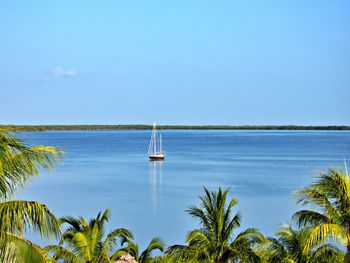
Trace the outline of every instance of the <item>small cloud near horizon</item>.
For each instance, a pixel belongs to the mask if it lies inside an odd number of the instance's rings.
[[[74,69],[67,69],[67,70],[62,68],[58,66],[51,70],[52,75],[57,78],[64,77],[68,77],[73,78],[77,76],[78,74],[78,70]]]

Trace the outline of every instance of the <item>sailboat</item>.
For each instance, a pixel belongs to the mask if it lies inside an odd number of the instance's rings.
[[[165,158],[165,151],[163,151],[162,140],[161,133],[158,138],[156,128],[156,123],[154,123],[151,137],[149,146],[148,155],[149,159],[152,161],[160,160],[164,160]]]

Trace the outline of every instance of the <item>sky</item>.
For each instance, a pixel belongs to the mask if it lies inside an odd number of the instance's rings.
[[[350,1],[299,0],[287,1],[252,1],[248,0],[196,1],[187,0],[167,1],[136,1],[132,0],[94,1],[29,1],[1,0],[0,8],[0,124],[150,124],[154,122],[165,124],[287,125],[350,125]]]

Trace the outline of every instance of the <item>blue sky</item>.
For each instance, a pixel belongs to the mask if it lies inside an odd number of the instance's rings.
[[[1,102],[0,123],[11,124],[114,124],[141,123],[182,124],[253,124],[350,125],[350,1],[242,1],[150,1],[23,1],[5,0],[0,2],[0,80]]]

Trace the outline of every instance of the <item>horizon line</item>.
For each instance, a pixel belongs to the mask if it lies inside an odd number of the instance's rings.
[[[344,130],[350,130],[350,125],[159,125],[157,129],[182,130]],[[22,125],[4,124],[0,124],[0,128],[6,129],[10,131],[47,131],[54,130],[52,131],[75,130],[147,130],[152,129],[153,125],[149,124],[87,124],[51,125]]]

